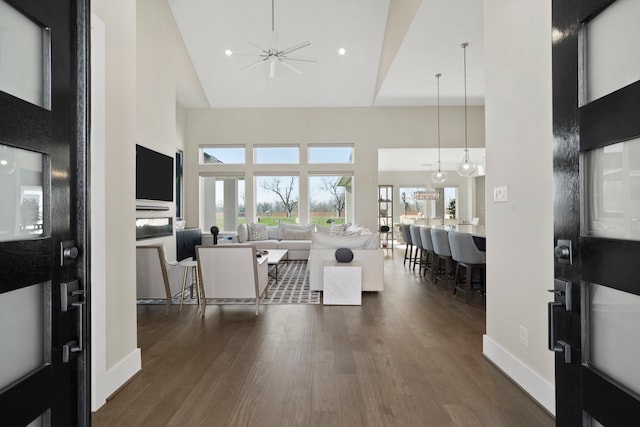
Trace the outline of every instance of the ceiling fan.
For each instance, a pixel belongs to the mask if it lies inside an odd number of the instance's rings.
[[[272,80],[275,76],[276,62],[289,69],[297,74],[303,74],[300,70],[289,63],[288,61],[313,62],[318,62],[318,60],[313,58],[307,58],[289,55],[294,52],[311,45],[311,41],[305,41],[301,43],[279,50],[277,46],[278,33],[275,30],[274,0],[272,0],[272,15],[271,24],[272,40],[269,48],[265,48],[242,37],[243,40],[260,50],[260,53],[250,54],[238,54],[242,55],[258,56],[260,59],[243,68],[242,71],[245,71],[265,63],[269,63],[269,76]]]

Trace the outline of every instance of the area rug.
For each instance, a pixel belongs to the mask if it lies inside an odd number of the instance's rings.
[[[261,304],[321,304],[321,292],[317,291],[311,291],[309,287],[308,266],[306,261],[300,259],[281,263],[278,267],[278,280],[270,275],[275,275],[275,266],[269,266],[269,272],[268,285],[260,299]],[[165,304],[165,300],[161,299],[137,299],[138,304]],[[185,289],[184,304],[197,304],[197,299],[191,297],[189,289]],[[217,303],[233,302],[236,303],[251,303],[252,300],[216,300]],[[172,304],[180,304],[180,294],[178,293],[172,297]]]
[[[278,279],[277,281],[270,275],[268,285],[260,300],[261,304],[320,304],[321,300],[319,291],[311,291],[309,288],[309,278],[308,274],[307,261],[301,261],[297,260],[281,263],[278,267]],[[274,267],[270,267],[270,274],[275,273]]]

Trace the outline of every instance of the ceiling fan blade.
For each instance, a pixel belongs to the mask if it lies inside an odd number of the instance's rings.
[[[285,60],[282,59],[280,58],[278,59],[281,64],[288,68],[292,71],[299,75],[303,74],[302,73],[301,71],[285,61]]]
[[[292,52],[308,46],[311,45],[311,41],[306,41],[290,47],[278,52],[278,55],[285,55]]]
[[[281,58],[283,59],[295,61],[314,62],[319,62],[319,60],[315,58],[311,58],[295,57],[286,56]]]
[[[262,59],[261,59],[243,68],[241,71],[246,71],[259,65],[263,63],[268,59],[266,58]]]
[[[264,48],[256,44],[241,36],[238,37],[243,40],[249,44],[255,47],[261,51],[265,53],[268,53],[268,49],[264,49]]]
[[[272,57],[270,64],[270,73],[269,77],[272,79],[275,78],[275,62]]]

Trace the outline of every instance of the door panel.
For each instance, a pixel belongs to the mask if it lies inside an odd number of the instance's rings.
[[[592,419],[603,425],[626,425],[640,416],[640,403],[637,399],[635,378],[630,372],[629,360],[637,351],[631,344],[638,341],[635,306],[640,294],[640,283],[637,279],[637,265],[640,253],[636,223],[640,216],[640,205],[636,208],[637,179],[640,172],[640,151],[636,140],[640,135],[640,81],[624,82],[606,67],[595,71],[587,59],[610,41],[594,39],[614,32],[610,25],[626,25],[600,14],[614,12],[630,0],[553,0],[553,78],[555,213],[555,238],[570,241],[572,256],[568,257],[560,244],[556,250],[555,278],[572,282],[572,300],[581,302],[568,310],[560,304],[549,306],[554,325],[553,336],[571,347],[571,362],[560,352],[556,353],[556,425],[569,426],[590,425]],[[640,34],[636,25],[621,32],[627,34]],[[557,292],[556,303],[563,302],[567,295]],[[590,86],[594,92],[591,97],[587,94]],[[625,53],[617,52],[623,62]],[[595,24],[588,35],[590,22]],[[562,348],[550,342],[550,347]]]
[[[3,344],[0,348],[0,422],[4,425],[32,425],[55,426],[88,425],[88,370],[86,352],[75,351],[83,330],[78,321],[86,321],[87,316],[79,316],[80,305],[66,311],[61,305],[61,283],[76,280],[82,284],[81,292],[73,295],[74,301],[84,299],[88,289],[86,269],[87,248],[80,245],[75,256],[64,258],[61,242],[70,241],[86,242],[85,162],[86,126],[86,53],[85,28],[87,24],[85,1],[60,0],[54,3],[46,0],[0,0],[0,68],[7,65],[7,54],[21,73],[16,76],[16,68],[1,68],[0,73],[9,78],[0,81],[0,188],[3,198],[0,215],[0,340]],[[22,53],[28,60],[14,62],[14,52]],[[71,354],[65,361],[64,353]]]

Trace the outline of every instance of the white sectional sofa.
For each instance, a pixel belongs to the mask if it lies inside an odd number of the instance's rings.
[[[319,291],[323,290],[323,274],[325,261],[335,261],[335,251],[339,248],[348,248],[352,250],[354,256],[352,262],[362,266],[362,291],[384,291],[384,251],[379,248],[379,237],[377,233],[351,236],[335,236],[317,232],[312,235],[312,239],[308,265],[310,289]]]
[[[315,224],[305,225],[300,225],[280,223],[278,226],[267,226],[261,227],[266,230],[266,235],[251,234],[251,225],[241,224],[238,228],[238,243],[250,243],[260,250],[279,249],[288,249],[288,260],[308,260],[311,244],[311,238],[315,230]]]

